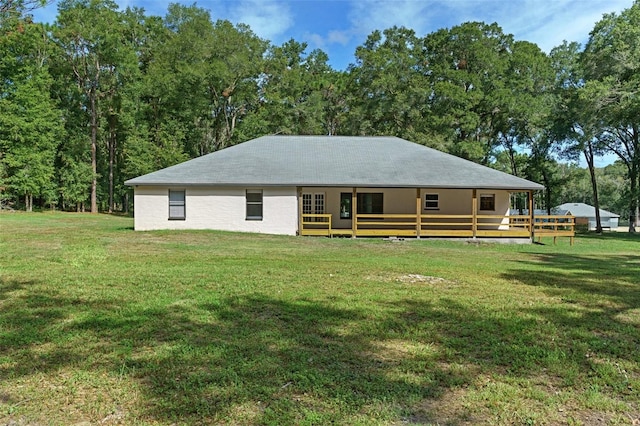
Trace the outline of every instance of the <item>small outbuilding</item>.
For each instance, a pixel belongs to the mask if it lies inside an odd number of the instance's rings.
[[[576,218],[575,222],[577,226],[587,226],[589,230],[596,230],[596,212],[595,207],[584,203],[565,203],[554,208],[554,210],[561,211],[567,211],[568,213]],[[618,226],[620,216],[614,213],[599,208],[602,229],[615,230],[619,227]]]
[[[125,183],[134,188],[134,221],[136,230],[173,229],[209,229],[293,235],[442,237],[528,239],[532,237],[532,218],[530,214],[514,216],[510,214],[510,194],[526,193],[531,211],[533,191],[543,189],[542,185],[395,137],[291,136],[264,136],[152,173],[129,180]]]

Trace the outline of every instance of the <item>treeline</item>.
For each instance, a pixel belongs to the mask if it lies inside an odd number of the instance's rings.
[[[248,26],[212,19],[209,12],[196,6],[170,5],[165,17],[149,16],[140,8],[121,10],[111,0],[62,0],[55,24],[36,23],[29,17],[26,0],[0,0],[0,198],[3,204],[29,210],[36,207],[113,212],[129,210],[130,190],[124,186],[124,180],[266,134],[393,135],[429,146],[542,183],[547,188],[535,203],[545,209],[568,200],[566,166],[557,159],[585,160],[590,174],[589,200],[598,205],[598,176],[593,159],[608,152],[617,155],[625,183],[614,208],[624,208],[623,216],[637,220],[640,177],[640,71],[640,2],[619,14],[607,14],[595,26],[586,46],[566,42],[547,55],[531,42],[516,41],[496,24],[470,22],[421,37],[410,29],[396,27],[373,32],[355,52],[356,61],[345,71],[331,69],[328,56],[321,50],[308,51],[307,44],[292,39],[279,46],[257,37]]]

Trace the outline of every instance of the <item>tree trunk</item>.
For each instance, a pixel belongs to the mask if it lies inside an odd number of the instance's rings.
[[[114,206],[114,168],[116,144],[116,130],[115,126],[116,118],[112,112],[109,117],[109,137],[108,141],[109,163],[109,184],[108,195],[109,199],[108,206],[108,212],[113,214]]]
[[[91,213],[98,213],[97,202],[97,126],[98,128],[96,97],[96,91],[95,87],[92,87],[89,92],[90,104],[90,110],[91,120],[90,124],[91,128],[91,164],[92,170],[91,195]]]
[[[542,175],[545,188],[544,192],[547,215],[551,215],[551,186],[549,178],[547,172],[545,168],[543,168]]]
[[[597,182],[595,172],[594,156],[591,141],[589,141],[585,147],[583,151],[588,167],[590,175],[594,201],[596,224],[596,233],[600,234],[602,233],[602,229],[599,205]]]
[[[628,233],[635,233],[637,224],[638,196],[638,186],[637,188],[638,180],[638,168],[637,161],[634,160],[631,165],[630,172],[630,191],[629,214],[629,226]]]

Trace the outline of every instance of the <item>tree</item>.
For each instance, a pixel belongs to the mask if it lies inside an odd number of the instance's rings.
[[[233,143],[236,129],[242,120],[254,107],[258,99],[258,84],[266,42],[257,37],[246,25],[233,26],[229,21],[219,21],[212,23],[208,12],[195,6],[187,7],[172,3],[164,22],[167,32],[163,34],[164,42],[156,45],[146,71],[148,95],[153,114],[151,130],[157,145],[164,143],[158,139],[168,126],[184,136],[184,151],[191,157],[205,154],[225,147]]]
[[[408,138],[424,144],[432,143],[432,138],[427,136],[426,118],[429,114],[429,103],[430,89],[425,75],[424,58],[421,39],[416,36],[414,31],[403,27],[394,27],[382,31],[375,31],[369,35],[364,44],[356,49],[356,64],[349,69],[349,78],[351,97],[350,112],[351,134],[393,135]]]
[[[21,17],[38,8],[43,7],[54,1],[52,0],[0,0],[0,26],[13,18]]]
[[[603,142],[607,149],[616,154],[627,167],[628,173],[630,201],[629,206],[629,232],[635,232],[635,228],[640,225],[640,214],[638,210],[640,202],[640,100],[638,94],[640,86],[640,51],[637,47],[640,43],[640,1],[636,1],[630,8],[625,10],[618,15],[614,13],[605,15],[594,27],[582,57],[582,65],[585,71],[585,89],[593,103],[604,132]]]
[[[445,136],[451,143],[450,152],[465,158],[485,164],[489,163],[493,150],[497,144],[497,124],[507,109],[505,103],[511,97],[506,78],[510,63],[510,57],[513,47],[513,36],[505,35],[497,24],[488,24],[477,22],[469,22],[449,29],[443,29],[427,35],[424,40],[425,58],[429,80],[429,97],[432,110],[431,122],[434,132]]]
[[[253,115],[246,120],[253,136],[266,133],[287,134],[335,134],[337,130],[337,123],[330,124],[331,116],[336,121],[341,101],[338,95],[332,99],[338,101],[335,110],[329,110],[327,98],[336,95],[337,75],[328,64],[328,56],[322,51],[317,49],[307,54],[307,44],[292,39],[279,46],[271,46],[266,55],[263,71],[259,79],[259,100]]]
[[[560,150],[562,156],[571,160],[576,160],[582,153],[587,164],[590,178],[592,195],[591,202],[595,207],[596,225],[596,232],[601,233],[602,229],[599,211],[600,207],[595,164],[595,157],[602,153],[604,148],[603,139],[606,133],[598,116],[589,91],[585,87],[585,76],[580,60],[581,56],[580,47],[577,43],[565,43],[553,49],[551,53],[552,61],[556,76],[555,87],[557,95],[557,101],[551,131],[554,136],[562,146]]]
[[[121,23],[116,4],[110,0],[65,0],[59,4],[59,15],[54,35],[56,41],[65,60],[66,65],[80,95],[78,99],[81,104],[80,111],[85,111],[90,136],[91,170],[92,176],[90,192],[91,212],[97,214],[97,186],[98,172],[97,168],[98,138],[100,123],[100,105],[103,98],[113,95],[113,81],[116,68],[120,63],[120,56],[123,49]]]
[[[62,129],[60,115],[50,96],[51,78],[46,64],[48,43],[44,26],[20,20],[4,21],[0,29],[0,76],[0,148],[0,186],[6,185],[7,190],[17,196],[23,197],[26,211],[31,211],[34,204],[34,196],[41,197],[44,202],[54,205],[56,199],[55,190],[55,156]]]
[[[549,58],[537,45],[527,42],[519,41],[513,43],[511,53],[508,59],[508,66],[503,77],[505,84],[501,97],[495,107],[501,109],[494,113],[494,122],[493,126],[496,132],[497,144],[496,149],[503,150],[508,154],[511,164],[510,174],[521,176],[522,169],[518,167],[517,157],[523,150],[529,149],[533,154],[549,158],[549,151],[553,149],[553,143],[549,139],[549,133],[545,131],[549,122],[554,102],[553,89],[553,74]],[[545,191],[551,191],[555,188],[548,187]],[[533,162],[532,164],[546,164],[543,162]]]

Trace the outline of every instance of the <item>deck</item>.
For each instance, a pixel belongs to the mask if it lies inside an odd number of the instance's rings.
[[[476,215],[390,214],[355,214],[355,222],[351,228],[337,228],[332,226],[332,214],[302,214],[300,235],[314,236],[369,237],[412,237],[416,238],[443,237],[466,238],[512,238],[553,237],[555,243],[557,237],[570,237],[572,245],[575,232],[575,219],[571,216],[536,216],[533,220],[533,224],[530,216],[522,215],[505,216],[501,215]]]

